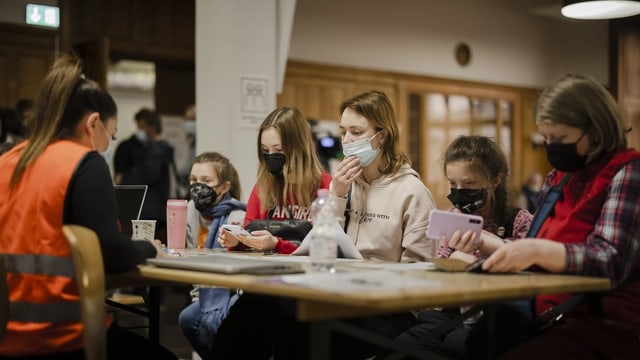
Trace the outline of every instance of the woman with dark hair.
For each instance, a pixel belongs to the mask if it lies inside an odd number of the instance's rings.
[[[115,273],[131,269],[149,258],[161,253],[158,242],[132,241],[120,234],[117,222],[115,195],[107,165],[100,153],[107,150],[115,136],[117,126],[116,105],[111,96],[92,81],[83,77],[79,60],[61,56],[43,81],[29,125],[28,138],[0,157],[0,252],[4,255],[7,267],[10,298],[9,318],[4,336],[0,341],[0,354],[3,358],[84,359],[78,287],[73,271],[73,261],[69,245],[62,231],[63,224],[82,225],[95,231],[99,238],[106,273]],[[115,325],[108,318],[107,351],[110,359],[155,357],[175,359],[171,352]]]

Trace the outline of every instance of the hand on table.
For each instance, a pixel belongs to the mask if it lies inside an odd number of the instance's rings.
[[[156,250],[156,258],[160,258],[167,257],[168,255],[166,252],[166,247],[162,244],[160,240],[156,239],[151,241],[152,244]]]
[[[266,251],[271,250],[275,248],[277,244],[278,239],[269,232],[265,230],[257,230],[252,232],[252,236],[240,236],[239,240],[248,247],[260,251]]]

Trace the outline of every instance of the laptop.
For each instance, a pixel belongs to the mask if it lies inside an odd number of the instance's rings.
[[[230,274],[252,274],[261,275],[280,274],[303,273],[304,269],[300,263],[288,263],[284,261],[272,261],[255,257],[241,257],[228,254],[207,254],[205,255],[196,255],[179,257],[151,258],[147,259],[147,263],[158,267],[207,272]]]
[[[117,205],[117,215],[122,231],[127,237],[131,238],[132,234],[132,227],[131,220],[139,220],[146,195],[148,186],[146,185],[114,185]]]

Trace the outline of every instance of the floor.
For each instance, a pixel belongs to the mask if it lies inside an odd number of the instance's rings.
[[[181,310],[191,302],[188,293],[192,286],[178,286],[174,287],[162,287],[162,301],[160,319],[160,344],[172,351],[179,359],[192,360],[192,348],[182,333],[177,322],[178,316]],[[148,331],[144,327],[147,323],[146,319],[138,315],[130,313],[126,311],[114,309],[109,309],[114,311],[114,317],[119,325],[130,328],[130,330],[146,337]],[[134,306],[144,307],[143,303]],[[124,292],[132,292],[131,289]]]

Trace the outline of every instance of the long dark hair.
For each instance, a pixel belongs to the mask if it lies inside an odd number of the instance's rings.
[[[446,175],[446,166],[451,163],[461,161],[466,162],[471,170],[483,176],[486,181],[493,185],[494,192],[488,191],[487,202],[480,211],[487,222],[494,222],[499,226],[503,226],[513,220],[509,218],[509,194],[508,185],[509,170],[507,158],[502,150],[494,141],[487,137],[483,136],[460,136],[449,145],[445,153],[444,160],[444,172]]]

